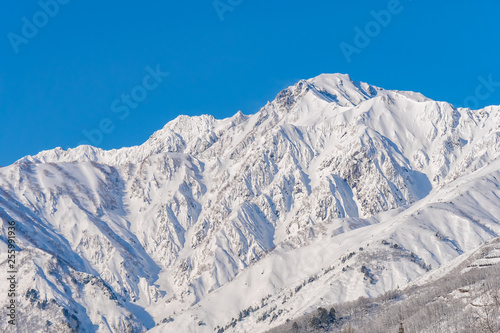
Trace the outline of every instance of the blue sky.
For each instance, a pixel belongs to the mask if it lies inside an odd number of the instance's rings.
[[[500,35],[497,23],[500,3],[493,1],[430,1],[422,0],[358,1],[336,0],[270,2],[258,0],[122,1],[43,0],[6,3],[0,15],[0,165],[7,165],[26,155],[57,147],[71,148],[85,141],[106,149],[141,144],[155,131],[180,114],[194,115],[211,114],[218,118],[229,117],[240,109],[246,114],[254,113],[282,89],[300,79],[313,77],[321,73],[349,73],[353,79],[391,89],[419,91],[433,99],[449,101],[455,105],[483,106],[500,103],[500,69],[499,61]]]

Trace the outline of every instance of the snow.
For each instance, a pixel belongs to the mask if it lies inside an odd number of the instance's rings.
[[[288,87],[253,116],[239,113],[222,121],[207,115],[195,117],[179,116],[138,146],[107,151],[88,146],[65,150],[58,148],[22,158],[14,164],[0,169],[0,217],[19,222],[18,236],[23,269],[31,274],[20,276],[20,310],[61,325],[71,325],[71,320],[56,309],[71,309],[80,326],[90,331],[151,331],[213,332],[216,326],[226,327],[241,311],[253,307],[248,316],[227,331],[260,332],[323,305],[369,296],[405,286],[442,265],[457,259],[500,233],[500,161],[499,106],[474,111],[431,100],[418,93],[387,90],[354,80],[343,74],[324,74]],[[53,304],[45,311],[24,296],[32,287]],[[84,277],[95,278],[95,284],[82,283]],[[0,247],[5,250],[5,226]]]

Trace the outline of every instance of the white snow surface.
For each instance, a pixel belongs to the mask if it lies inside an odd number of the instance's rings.
[[[96,332],[212,332],[222,327],[227,332],[261,332],[323,305],[375,295],[403,286],[472,250],[500,233],[500,106],[492,106],[477,110],[457,108],[448,103],[434,101],[414,92],[391,91],[352,80],[347,74],[324,74],[286,88],[254,115],[237,114],[222,121],[207,115],[196,117],[179,116],[139,146],[108,151],[88,146],[65,150],[58,148],[23,158],[10,166],[0,168],[1,253],[7,252],[7,221],[16,220],[19,274],[18,297],[21,325],[39,325],[39,330]],[[7,272],[7,261],[0,261],[0,271]],[[1,297],[3,310],[8,297]]]

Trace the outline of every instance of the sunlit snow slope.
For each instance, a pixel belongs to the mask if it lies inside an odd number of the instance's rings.
[[[227,332],[260,332],[324,304],[378,294],[403,285],[489,240],[500,233],[500,107],[494,106],[479,110],[457,109],[448,103],[432,101],[418,93],[386,90],[352,80],[347,75],[327,74],[301,81],[283,91],[254,115],[237,114],[221,121],[209,116],[180,116],[155,133],[141,146],[108,151],[84,145],[67,151],[58,148],[21,159],[11,166],[0,168],[0,216],[3,222],[0,251],[6,253],[7,221],[16,220],[19,264],[19,327],[35,331],[136,332],[152,329],[157,332],[213,332],[222,329]],[[0,271],[6,272],[6,261],[1,262]],[[0,328],[7,328],[8,323],[0,321]]]

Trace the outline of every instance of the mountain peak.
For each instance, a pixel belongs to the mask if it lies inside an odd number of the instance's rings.
[[[245,115],[240,111],[231,117],[224,119],[217,119],[210,115],[191,116],[181,115],[169,122],[161,129],[152,134],[148,140],[141,145],[128,148],[115,149],[108,151],[89,146],[81,146],[66,150],[59,148],[40,152],[36,155],[23,157],[19,162],[32,162],[39,163],[85,161],[100,161],[107,164],[115,165],[124,161],[139,162],[151,155],[163,152],[179,152],[190,151],[190,143],[199,147],[207,147],[218,140],[219,133],[224,133],[228,128],[236,126],[243,126],[252,119],[262,119],[269,117],[267,113],[276,111],[283,124],[313,123],[313,117],[320,121],[325,117],[330,117],[334,114],[329,111],[323,115],[324,109],[349,108],[357,107],[362,103],[378,97],[383,97],[381,104],[391,104],[392,98],[397,95],[406,97],[416,102],[433,101],[418,93],[410,92],[386,90],[363,82],[353,81],[349,74],[334,73],[332,74],[322,74],[309,79],[303,79],[279,92],[274,100],[266,104],[260,111],[253,115]],[[261,122],[257,120],[253,126],[258,126]]]
[[[450,104],[429,100],[416,93],[387,90],[356,81],[343,74],[322,74],[284,89],[258,112],[247,116],[240,112],[220,121],[209,115],[177,117],[139,146],[106,151],[86,145],[66,150],[58,148],[22,160],[17,164],[0,169],[0,216],[3,220],[20,222],[15,241],[19,249],[19,289],[22,296],[18,305],[20,317],[26,318],[19,330],[46,331],[45,320],[54,326],[93,331],[116,327],[116,331],[141,332],[156,325],[156,332],[177,331],[215,332],[224,327],[225,332],[262,331],[321,305],[375,295],[397,288],[500,234],[500,140],[498,107],[474,111],[453,108]],[[3,227],[3,250],[8,238]],[[102,309],[109,309],[103,322]],[[8,326],[1,321],[0,331]],[[1,269],[8,271],[5,260]]]
[[[335,74],[323,74],[307,80],[316,88],[325,95],[336,96],[337,102],[343,106],[353,106],[358,104],[377,95],[379,91],[382,91],[383,89],[370,85],[364,82],[358,82],[351,79],[350,75],[337,73]]]

